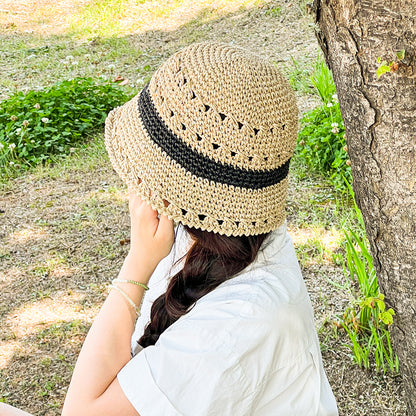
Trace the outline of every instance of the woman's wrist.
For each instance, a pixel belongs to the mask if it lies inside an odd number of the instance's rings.
[[[151,259],[140,256],[130,251],[126,257],[124,261],[123,268],[119,275],[123,274],[123,277],[119,276],[120,279],[134,280],[143,284],[146,286],[157,265]]]

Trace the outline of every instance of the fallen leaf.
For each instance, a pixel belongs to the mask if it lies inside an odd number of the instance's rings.
[[[113,82],[117,82],[126,80],[125,78],[119,75],[117,75],[113,80]]]

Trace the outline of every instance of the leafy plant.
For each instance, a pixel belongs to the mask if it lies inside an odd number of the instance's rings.
[[[352,297],[352,304],[345,310],[342,320],[342,326],[350,339],[352,345],[348,345],[357,363],[365,368],[369,368],[373,357],[377,369],[385,372],[388,368],[393,374],[399,372],[397,355],[392,350],[388,328],[393,322],[394,311],[390,308],[386,310],[384,295],[380,293],[370,253],[367,248],[366,242],[359,237],[354,232],[350,231],[345,233],[347,241],[346,246],[346,274],[350,280],[350,286]],[[358,281],[358,289],[356,284]]]
[[[342,288],[349,290],[351,297],[351,302],[344,312],[340,324],[345,330],[352,344],[347,344],[359,366],[370,368],[373,359],[377,369],[386,372],[398,373],[399,369],[398,357],[394,352],[391,345],[389,327],[393,323],[394,309],[386,309],[385,296],[380,292],[373,264],[372,256],[369,251],[364,229],[364,222],[360,211],[354,201],[354,207],[357,213],[359,224],[361,228],[362,236],[350,230],[344,232],[346,240],[346,253],[344,265],[344,274],[346,278],[346,285]],[[347,189],[353,194],[352,188],[349,184]]]
[[[109,110],[126,101],[130,96],[116,84],[101,81],[91,78],[74,78],[76,79],[62,81],[46,89],[38,91],[31,91],[26,94],[20,92],[1,102],[0,107],[0,167],[6,174],[14,170],[50,160],[51,155],[61,155],[69,153],[74,145],[85,140],[88,135],[102,126]]]
[[[306,164],[314,170],[327,176],[331,184],[340,192],[346,192],[344,177],[350,184],[352,181],[350,162],[348,156],[344,133],[344,127],[338,103],[335,94],[333,100],[305,114],[301,121],[302,128],[299,133],[299,138],[296,153]]]
[[[345,194],[346,190],[344,178],[350,183],[352,182],[350,163],[348,156],[344,133],[344,127],[335,86],[331,73],[322,56],[318,55],[312,70],[308,77],[309,85],[322,101],[321,105],[313,110],[306,113],[301,120],[301,127],[296,153],[299,158],[315,171],[324,174],[337,191]],[[294,64],[292,74],[289,78],[292,84],[303,90],[305,86],[305,72],[301,70],[300,64],[292,59]]]

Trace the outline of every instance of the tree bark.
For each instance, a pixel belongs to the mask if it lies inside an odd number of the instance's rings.
[[[392,334],[393,345],[399,357],[407,398],[408,414],[416,416],[416,204],[416,0],[314,0],[313,9],[316,14],[317,36],[329,66],[332,70],[345,126],[348,151],[351,161],[354,189],[358,205],[362,211],[380,286],[388,302],[396,313]],[[376,71],[380,65],[378,58],[391,64],[392,70],[378,78]],[[405,50],[404,57],[399,51]]]

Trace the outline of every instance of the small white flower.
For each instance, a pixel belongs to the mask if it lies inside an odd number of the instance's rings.
[[[8,144],[10,145],[8,146],[10,150],[12,150],[16,148],[16,144],[14,143],[10,143],[12,144]]]
[[[13,166],[14,164],[13,160],[12,162],[11,160],[9,163],[10,166]]]
[[[335,134],[339,133],[339,129],[337,127],[333,127],[331,131],[333,131],[331,132]]]
[[[328,104],[327,102],[327,106],[328,108],[333,107],[333,103],[329,102]]]
[[[336,100],[337,102],[338,98],[337,94],[333,94],[332,97],[335,102]]]
[[[335,122],[331,124],[331,127],[338,127],[338,123]]]
[[[31,140],[31,144],[32,142],[34,145],[35,141],[36,140]]]
[[[37,102],[34,106],[35,109],[40,109],[40,104],[38,103]]]
[[[20,134],[21,130],[21,128],[17,128],[15,132],[17,133],[15,134]]]
[[[85,53],[84,58],[88,60],[91,56],[90,54],[86,54]]]
[[[76,66],[80,63],[78,61],[74,61],[73,60],[72,65]]]
[[[48,123],[49,121],[49,119],[45,117],[44,117],[40,120],[44,123]]]
[[[68,57],[67,55],[65,59],[68,61],[71,61],[75,58],[71,55],[68,55]]]
[[[22,123],[23,126],[26,127],[29,125],[29,121],[28,120],[24,120]]]
[[[113,70],[111,69],[115,69],[115,65],[113,64],[109,64],[108,67],[108,69]]]
[[[0,150],[4,148],[4,144],[0,142]]]

